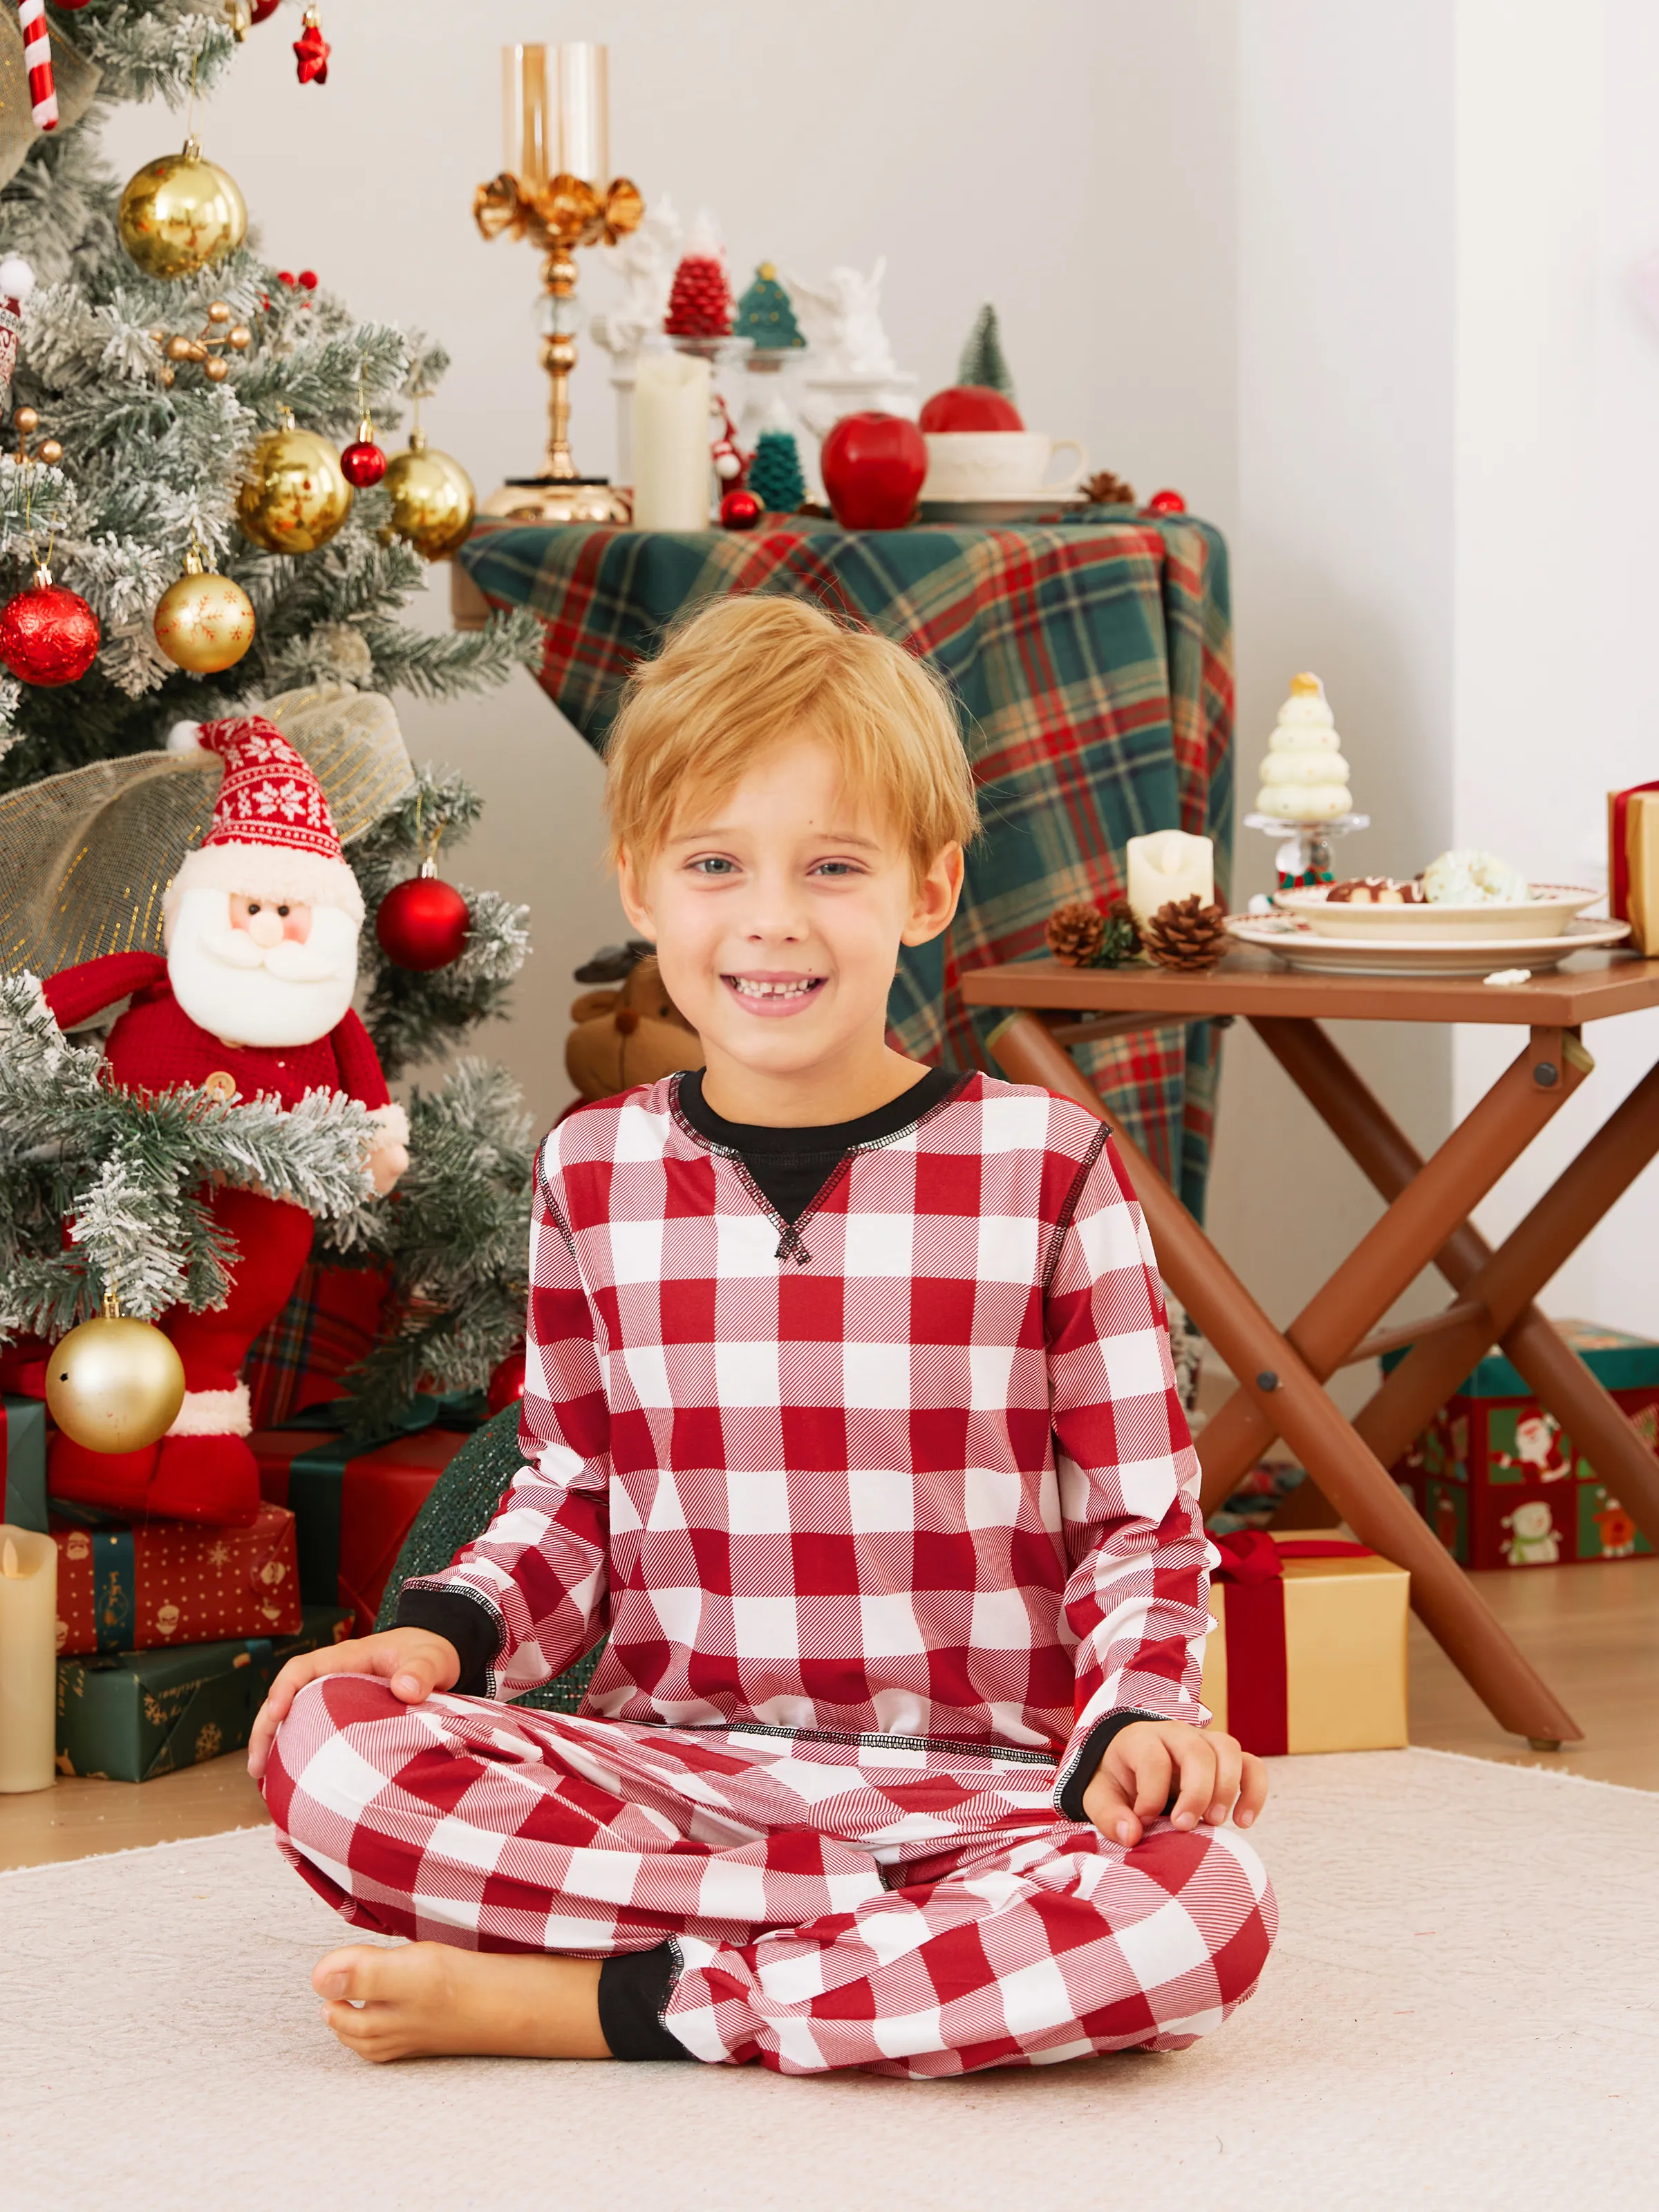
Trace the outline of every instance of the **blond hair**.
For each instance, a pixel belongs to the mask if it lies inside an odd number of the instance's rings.
[[[648,866],[668,838],[677,810],[690,799],[714,802],[728,795],[762,750],[805,728],[834,753],[848,788],[864,797],[903,842],[919,881],[948,844],[969,842],[979,829],[973,781],[947,689],[936,671],[896,643],[803,600],[774,593],[723,597],[680,624],[655,658],[635,665],[606,748],[606,802],[613,863],[626,848],[636,866]]]

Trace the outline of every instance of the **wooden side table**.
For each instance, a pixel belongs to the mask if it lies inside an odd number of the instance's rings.
[[[1521,986],[1490,986],[1477,979],[1335,976],[1293,972],[1268,954],[1240,948],[1202,975],[1142,967],[1089,971],[1045,960],[980,969],[961,977],[968,1004],[1013,1010],[992,1035],[992,1050],[1007,1076],[1071,1097],[1107,1121],[1140,1200],[1167,1283],[1241,1383],[1198,1439],[1206,1510],[1216,1509],[1273,1437],[1281,1435],[1364,1542],[1410,1571],[1415,1609],[1501,1724],[1546,1750],[1582,1733],[1395,1483],[1389,1470],[1469,1370],[1496,1342],[1653,1541],[1659,1546],[1659,1465],[1597,1381],[1531,1301],[1659,1150],[1659,1064],[1650,1070],[1497,1251],[1487,1246],[1468,1217],[1595,1066],[1580,1034],[1585,1024],[1659,1005],[1659,963],[1620,953],[1585,954]],[[1388,1210],[1290,1326],[1281,1333],[1069,1057],[1066,1046],[1143,1029],[1226,1017],[1246,1018],[1388,1204]],[[1320,1026],[1330,1018],[1520,1025],[1528,1035],[1515,1060],[1431,1158],[1423,1160]],[[1335,1370],[1409,1343],[1413,1346],[1351,1424],[1322,1387]],[[1404,1328],[1377,1329],[1389,1305],[1431,1261],[1455,1292],[1443,1314]]]

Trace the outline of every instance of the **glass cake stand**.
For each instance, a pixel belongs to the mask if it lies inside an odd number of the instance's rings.
[[[1370,826],[1370,817],[1352,811],[1328,820],[1302,823],[1255,811],[1243,817],[1244,827],[1272,834],[1281,840],[1275,858],[1279,890],[1316,886],[1334,881],[1335,873],[1331,847],[1333,840]]]

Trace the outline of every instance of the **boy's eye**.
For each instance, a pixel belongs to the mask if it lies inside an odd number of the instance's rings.
[[[708,876],[718,876],[736,872],[735,863],[721,856],[699,856],[689,864],[690,872]]]
[[[861,872],[856,865],[849,861],[840,860],[830,860],[817,864],[811,872],[821,875],[836,876],[852,876]]]

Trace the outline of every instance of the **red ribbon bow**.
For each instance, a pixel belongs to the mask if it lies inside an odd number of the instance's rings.
[[[1374,1556],[1364,1545],[1334,1539],[1297,1539],[1279,1542],[1261,1529],[1246,1528],[1213,1539],[1222,1556],[1212,1579],[1231,1586],[1224,1611],[1228,1730],[1247,1751],[1264,1757],[1288,1752],[1288,1687],[1282,1568],[1285,1559],[1362,1558]]]

